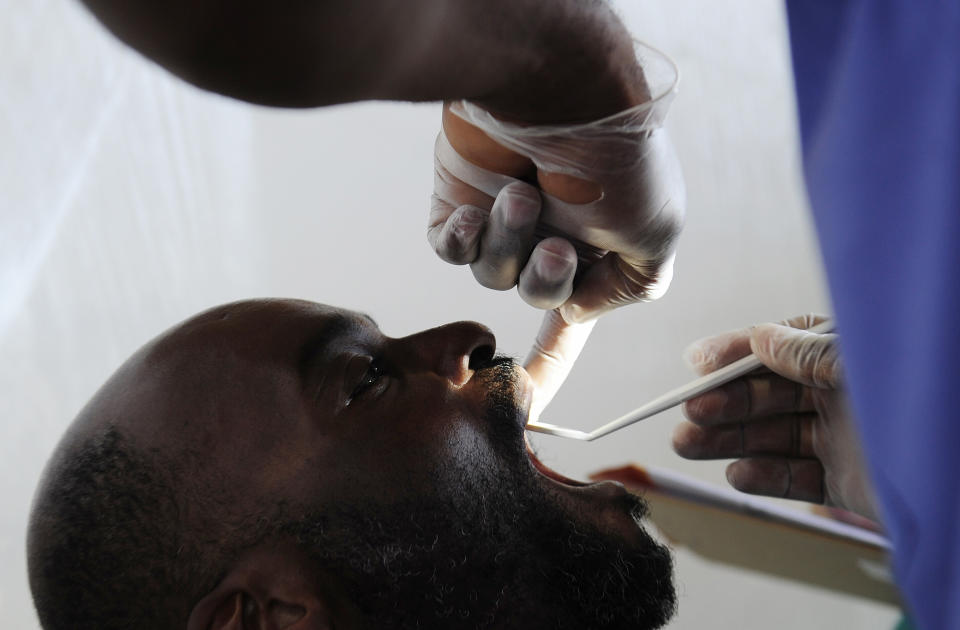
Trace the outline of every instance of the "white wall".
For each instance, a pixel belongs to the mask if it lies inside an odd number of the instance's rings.
[[[114,42],[72,0],[0,0],[0,256],[0,485],[5,506],[0,512],[0,619],[6,628],[36,628],[25,577],[23,540],[30,497],[43,463],[68,422],[104,379],[134,349],[164,328],[201,309],[229,300],[255,296],[297,296],[366,310],[376,316],[388,334],[399,335],[454,319],[476,319],[493,327],[505,351],[522,357],[540,319],[512,293],[495,294],[475,286],[468,270],[440,264],[426,244],[424,227],[432,176],[432,144],[440,115],[436,105],[364,104],[307,112],[269,111],[204,94],[171,78]],[[668,122],[687,172],[690,214],[671,292],[658,303],[623,310],[605,318],[547,418],[562,424],[589,427],[621,413],[690,377],[678,357],[689,340],[732,327],[828,308],[800,183],[784,18],[779,1],[654,2],[620,2],[635,35],[674,56],[682,67],[682,85]],[[895,611],[773,579],[717,567],[679,549],[676,560],[681,612],[670,628],[880,628],[893,626]],[[723,465],[683,462],[669,449],[669,435],[680,414],[675,411],[596,444],[576,444],[545,437],[536,440],[546,461],[573,475],[631,460],[673,468],[721,484]]]

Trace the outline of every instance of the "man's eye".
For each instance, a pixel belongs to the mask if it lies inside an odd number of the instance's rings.
[[[371,361],[366,371],[354,390],[353,391],[350,397],[351,400],[364,392],[368,388],[375,384],[379,380],[382,375],[382,370],[379,364],[375,361]]]

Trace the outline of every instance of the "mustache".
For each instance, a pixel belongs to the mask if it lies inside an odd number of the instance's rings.
[[[471,356],[468,367],[473,370],[478,372],[497,369],[502,370],[506,366],[511,372],[518,364],[514,358],[504,354],[497,354],[488,356]]]
[[[485,390],[485,402],[486,408],[484,414],[490,442],[505,462],[526,462],[525,444],[522,438],[525,418],[519,405],[518,388],[520,377],[518,363],[511,357],[504,355],[491,355],[471,358],[469,367],[474,370],[474,381]]]

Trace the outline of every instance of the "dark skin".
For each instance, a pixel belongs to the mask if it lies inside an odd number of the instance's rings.
[[[621,110],[642,99],[644,90],[628,33],[604,0],[497,0],[479,3],[472,0],[321,0],[277,4],[251,1],[181,0],[159,3],[147,0],[83,0],[86,5],[117,37],[180,77],[204,89],[254,103],[288,107],[313,107],[363,100],[432,101],[467,98],[507,117],[538,123],[591,120]]]
[[[628,32],[604,0],[498,0],[479,3],[472,0],[323,0],[283,4],[243,1],[226,3],[215,0],[175,0],[159,3],[143,0],[83,0],[96,17],[121,40],[181,78],[201,88],[253,103],[284,107],[314,107],[365,100],[403,100],[407,101],[470,100],[506,119],[537,125],[593,121],[646,101],[650,96]],[[600,197],[600,185],[565,174],[537,171],[529,160],[501,146],[478,129],[444,111],[443,125],[454,147],[472,163],[500,173],[537,180],[542,189],[572,203],[584,203]]]
[[[440,492],[457,481],[442,478],[450,469],[497,476],[504,456],[502,437],[521,450],[531,385],[520,368],[511,393],[516,411],[505,426],[492,426],[486,410],[493,382],[470,366],[493,355],[496,340],[489,330],[477,323],[458,322],[394,340],[383,335],[368,316],[302,301],[261,299],[215,308],[172,329],[134,355],[95,397],[60,446],[60,453],[69,453],[72,443],[112,422],[142,448],[195,462],[194,481],[201,485],[221,485],[224,509],[257,515],[263,504],[323,505],[348,499],[361,504],[386,505]],[[244,551],[217,586],[193,606],[188,629],[363,627],[362,620],[338,577],[316,569],[294,546],[264,542]],[[642,544],[642,528],[622,509],[625,490],[616,483],[585,485],[567,481],[526,457],[519,474],[530,476],[572,520],[599,528],[629,547]],[[215,532],[224,514],[192,514],[193,526]]]

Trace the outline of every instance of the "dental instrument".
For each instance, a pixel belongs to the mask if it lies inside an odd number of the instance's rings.
[[[762,366],[761,362],[753,353],[730,364],[668,392],[640,407],[616,419],[589,432],[567,428],[537,420],[530,421],[526,425],[527,430],[580,441],[592,441],[655,415],[725,384]],[[834,322],[828,319],[808,329],[810,333],[824,334],[834,331]]]

